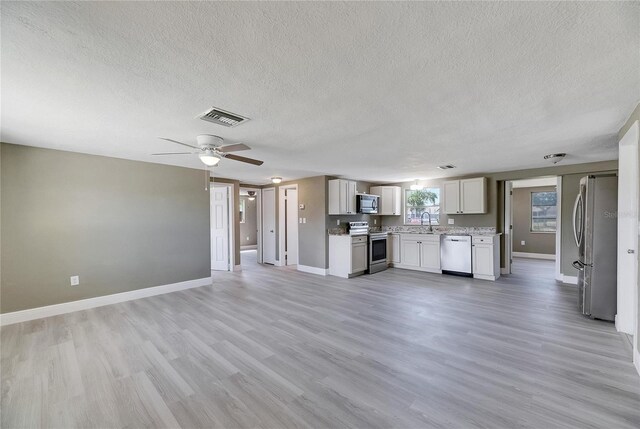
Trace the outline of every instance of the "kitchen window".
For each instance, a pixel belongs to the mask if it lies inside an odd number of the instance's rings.
[[[548,233],[556,233],[557,215],[557,195],[556,191],[549,191],[547,192],[531,192],[531,232]]]
[[[440,188],[424,188],[420,190],[414,190],[406,189],[404,202],[405,208],[405,212],[404,225],[420,225],[423,213],[428,212],[431,216],[431,225],[439,225],[440,195]],[[424,223],[427,224],[428,220],[428,216],[424,216]]]

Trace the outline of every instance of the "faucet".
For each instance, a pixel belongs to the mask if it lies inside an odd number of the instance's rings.
[[[424,211],[426,212],[423,212],[420,219],[421,225],[422,226],[424,226],[424,215],[426,214],[428,218],[429,232],[433,232],[433,230],[431,222],[431,216],[429,212],[428,211]]]

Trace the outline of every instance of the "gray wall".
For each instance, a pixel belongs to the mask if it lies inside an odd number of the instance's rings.
[[[279,256],[279,187],[294,184],[298,184],[298,204],[305,204],[305,209],[299,211],[299,217],[305,217],[308,221],[304,224],[298,224],[299,232],[299,264],[323,269],[328,267],[328,260],[327,256],[328,240],[326,229],[327,195],[327,187],[326,176],[316,176],[282,183],[278,185],[264,186],[263,188],[276,187],[276,255]]]
[[[531,192],[551,192],[556,191],[556,186],[550,187],[542,187],[520,188],[513,189],[513,252],[519,252],[555,255],[555,233],[537,233],[531,232]],[[520,244],[524,239],[525,245]]]
[[[240,195],[240,201],[244,201],[245,207],[245,222],[240,224],[240,240],[241,246],[253,246],[257,245],[257,203],[256,199],[250,200],[248,196]]]
[[[2,267],[0,293],[2,297],[0,309],[3,313],[206,277],[210,277],[209,193],[203,185],[202,171],[112,158],[7,144],[1,144],[1,263]],[[73,275],[80,275],[80,285],[71,287],[68,278]]]

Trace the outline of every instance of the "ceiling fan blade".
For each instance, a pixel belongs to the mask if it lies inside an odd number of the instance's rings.
[[[239,151],[246,150],[248,150],[252,149],[248,146],[242,143],[237,143],[239,144],[232,144],[218,147],[217,150],[220,152],[225,153]]]
[[[157,153],[151,154],[152,156],[161,155],[175,155],[190,154],[194,154],[199,152],[175,152],[173,153]]]
[[[258,160],[250,158],[240,156],[232,154],[225,154],[224,158],[233,160],[251,164],[259,166],[263,164],[263,161]]]
[[[199,147],[187,144],[174,140],[166,138],[160,138],[160,139],[174,143],[189,147],[195,149],[200,149]]]

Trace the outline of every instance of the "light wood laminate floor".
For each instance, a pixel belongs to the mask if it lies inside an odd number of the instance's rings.
[[[273,267],[245,264],[241,273],[215,273],[213,285],[10,326],[2,328],[2,428],[34,427],[83,428],[149,427],[286,428],[470,427],[505,428],[523,427],[640,428],[640,382],[620,337],[612,324],[583,318],[576,309],[576,289],[553,281],[553,267],[549,262],[518,260],[512,276],[491,282],[393,269],[349,280],[312,275]]]

